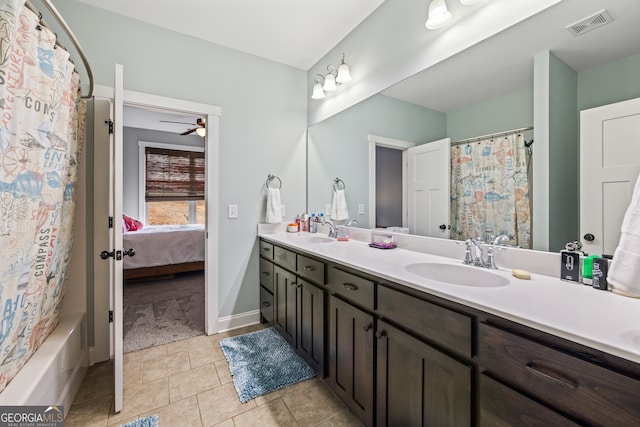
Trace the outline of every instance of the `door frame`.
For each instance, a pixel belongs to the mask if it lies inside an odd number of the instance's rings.
[[[206,209],[205,230],[205,333],[209,335],[217,333],[219,326],[219,308],[218,304],[219,286],[218,274],[219,268],[219,152],[219,118],[221,114],[221,107],[128,90],[123,91],[123,105],[128,106],[133,106],[159,109],[194,115],[205,116],[207,131],[205,138],[205,154],[206,158],[205,175],[205,205]],[[96,85],[94,89],[94,96],[114,100],[114,89],[106,86]],[[99,325],[105,322],[106,318],[98,310],[94,310],[94,332],[100,330]],[[109,341],[109,337],[98,336],[94,334],[94,343],[100,339]]]
[[[368,168],[369,174],[369,227],[374,229],[376,222],[376,148],[377,146],[399,150],[402,150],[402,226],[406,228],[408,211],[407,206],[407,165],[406,150],[417,145],[412,142],[369,134],[368,136],[369,158],[369,164]]]

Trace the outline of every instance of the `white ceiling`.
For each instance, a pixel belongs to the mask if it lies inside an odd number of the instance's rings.
[[[319,1],[299,0],[178,0],[85,0],[77,1],[231,48],[298,68],[307,71],[378,7],[385,0],[323,0]]]
[[[577,72],[640,52],[640,0],[564,0],[556,5],[497,35],[447,60],[393,86],[382,92],[386,95],[442,112],[450,112],[530,86],[533,82],[533,58],[536,53],[549,50]],[[614,21],[576,37],[564,28],[606,9]]]
[[[564,0],[556,5],[497,35],[384,91],[385,95],[443,112],[450,112],[530,86],[533,81],[533,55],[549,49],[577,72],[640,52],[640,0]],[[179,9],[173,0],[109,0],[78,0],[88,4],[278,62],[307,70],[320,59],[385,0],[325,0],[313,3],[297,0],[182,0]],[[604,9],[609,12],[614,22],[577,37],[564,28]],[[448,0],[449,7],[457,16],[452,25],[463,25],[462,10],[457,0]],[[183,131],[185,125],[161,125],[170,131]],[[173,117],[175,121],[195,122],[195,117]],[[159,128],[151,125],[143,126],[143,114],[135,127]]]

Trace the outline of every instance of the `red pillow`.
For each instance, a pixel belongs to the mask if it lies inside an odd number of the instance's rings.
[[[142,222],[131,217],[125,214],[123,214],[123,224],[126,231],[135,231],[140,230],[144,227]]]

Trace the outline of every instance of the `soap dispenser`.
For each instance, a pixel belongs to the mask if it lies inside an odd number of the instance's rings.
[[[577,283],[580,283],[581,279],[581,257],[584,253],[580,251],[582,244],[577,241],[569,242],[565,245],[565,249],[560,251],[561,257],[560,276],[560,280]]]

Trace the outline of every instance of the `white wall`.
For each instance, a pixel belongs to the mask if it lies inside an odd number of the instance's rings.
[[[258,309],[258,254],[256,242],[256,224],[264,220],[264,183],[269,172],[277,175],[283,180],[282,199],[289,217],[305,209],[306,143],[306,119],[307,97],[305,72],[297,69],[169,31],[83,4],[74,0],[58,0],[56,5],[80,41],[91,63],[97,85],[113,86],[114,62],[124,65],[125,89],[213,105],[221,107],[220,130],[220,230],[219,313],[222,317]],[[238,204],[240,218],[231,220],[226,218],[227,204]]]

